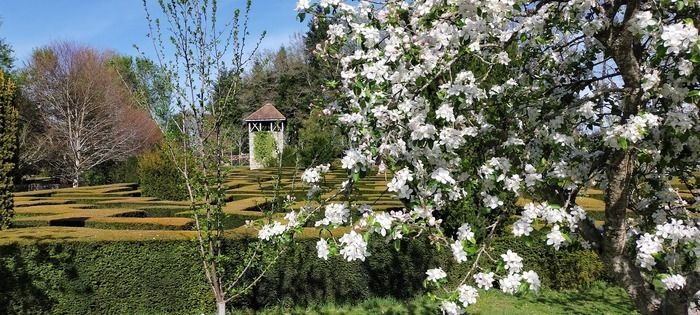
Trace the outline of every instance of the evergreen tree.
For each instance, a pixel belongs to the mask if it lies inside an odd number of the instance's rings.
[[[18,113],[14,105],[15,87],[14,82],[2,71],[0,71],[0,229],[5,229],[9,227],[13,213],[13,200],[12,196],[13,186],[13,171],[15,167],[15,157],[17,149],[17,127]]]
[[[0,39],[0,71],[3,71],[7,73],[11,71],[13,67],[14,59],[12,56],[13,51],[11,47],[4,39]],[[0,27],[2,24],[0,20]]]

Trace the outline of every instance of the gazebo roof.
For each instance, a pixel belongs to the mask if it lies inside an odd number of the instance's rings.
[[[245,118],[245,121],[279,121],[286,120],[285,116],[280,113],[272,104],[271,102],[266,103],[260,108]]]

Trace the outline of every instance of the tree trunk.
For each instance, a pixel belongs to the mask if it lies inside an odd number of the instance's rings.
[[[73,179],[72,183],[72,187],[75,188],[79,187],[79,183],[80,179],[79,180],[80,174],[77,172],[76,172]]]
[[[225,315],[226,313],[226,302],[224,301],[217,301],[217,314],[220,315]]]
[[[634,171],[634,163],[633,148],[615,154],[611,160],[607,172],[608,182],[606,196],[605,227],[602,248],[602,258],[612,273],[617,283],[625,288],[638,309],[644,314],[661,314],[661,301],[654,291],[648,287],[639,270],[631,259],[626,256],[627,229],[625,212],[627,208],[630,191],[630,180]]]
[[[684,295],[686,295],[686,290],[675,290],[671,291],[668,291],[665,298],[663,302],[662,310],[663,314],[676,315],[683,315],[688,314],[688,297]]]

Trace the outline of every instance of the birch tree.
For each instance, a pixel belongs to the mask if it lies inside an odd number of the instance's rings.
[[[45,126],[52,156],[49,162],[58,175],[76,187],[80,186],[80,176],[86,171],[106,161],[123,159],[137,153],[156,142],[159,136],[158,130],[145,112],[134,106],[133,100],[124,88],[115,71],[106,65],[112,54],[71,43],[58,43],[36,50],[33,54],[28,68],[25,88],[26,96],[39,106],[39,118]]]

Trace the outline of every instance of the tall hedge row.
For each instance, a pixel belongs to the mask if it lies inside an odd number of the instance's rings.
[[[70,314],[190,314],[213,311],[212,294],[203,277],[194,244],[189,241],[153,241],[121,242],[48,242],[44,243],[0,246],[0,314],[37,313]],[[338,259],[320,260],[315,257],[315,240],[304,240],[287,252],[278,263],[249,295],[235,302],[233,306],[255,308],[272,305],[301,305],[332,302],[339,303],[355,302],[372,297],[391,296],[399,298],[408,298],[421,293],[426,269],[441,266],[448,268],[455,266],[447,250],[437,255],[423,242],[404,243],[399,253],[390,245],[374,242],[370,243],[372,255],[363,263],[348,263]],[[535,261],[546,283],[553,283],[547,268],[553,261]],[[231,240],[225,244],[228,252],[243,252],[244,240]],[[520,248],[528,266],[539,255],[539,251],[528,252]]]

